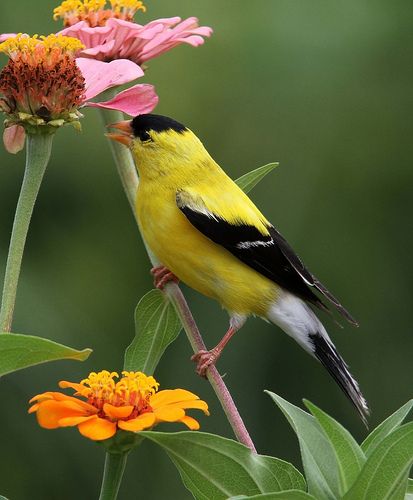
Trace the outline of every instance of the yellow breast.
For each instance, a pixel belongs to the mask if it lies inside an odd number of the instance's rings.
[[[142,180],[139,186],[137,201],[137,214],[145,240],[158,259],[182,281],[192,288],[219,301],[228,311],[243,314],[265,315],[271,301],[275,299],[279,288],[272,282],[244,264],[222,247],[214,243],[193,227],[176,205],[175,191],[163,189],[158,185]]]

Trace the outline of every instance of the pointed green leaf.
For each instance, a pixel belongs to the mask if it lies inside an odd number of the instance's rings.
[[[274,401],[285,415],[288,421],[298,437],[304,470],[308,487],[309,493],[313,495],[319,500],[328,500],[340,498],[340,479],[337,461],[333,448],[322,429],[315,418],[304,411],[275,394],[269,391],[265,391]]]
[[[246,193],[250,191],[269,173],[274,169],[279,166],[279,163],[271,163],[260,167],[242,176],[235,181],[240,188]]]
[[[160,290],[151,290],[140,300],[135,311],[135,327],[136,331],[135,338],[125,352],[125,358],[124,369],[130,371],[141,371],[147,374],[153,374],[160,359],[167,347],[176,339],[182,328],[180,320],[173,306],[165,297]]]
[[[356,481],[352,487],[343,498],[346,500],[356,500],[385,499],[398,500],[404,497],[404,492],[407,490],[401,486],[403,482],[407,487],[406,478],[406,474],[408,473],[413,462],[413,423],[409,423],[398,428],[389,435],[372,451]]]
[[[393,430],[399,427],[413,407],[413,399],[405,404],[399,409],[391,415],[379,425],[370,434],[364,441],[361,445],[361,447],[366,456],[369,456],[373,451],[381,442],[384,438],[388,436]]]
[[[140,434],[161,446],[167,453],[178,469],[185,485],[197,500],[219,500],[238,495],[254,495],[263,493],[294,489],[305,490],[305,482],[301,474],[290,463],[271,457],[255,454],[247,447],[235,441],[214,435],[200,432],[187,432],[169,433],[145,431]]]
[[[391,499],[392,500],[405,500],[407,493],[409,470],[406,470],[405,474],[403,476],[387,498]]]
[[[359,445],[345,428],[334,419],[310,402],[305,400],[304,403],[311,412],[322,428],[330,442],[333,448],[336,458],[341,481],[341,494],[344,494],[349,489],[356,479],[366,460],[366,458]]]
[[[248,496],[248,497],[243,495],[232,497],[229,500],[282,500],[317,500],[314,496],[299,490],[288,490],[275,493],[271,493]]]
[[[0,333],[0,376],[46,362],[67,359],[82,361],[86,360],[92,352],[92,349],[77,350],[40,337],[20,334]]]
[[[408,478],[406,495],[405,496],[405,500],[413,500],[413,479]]]

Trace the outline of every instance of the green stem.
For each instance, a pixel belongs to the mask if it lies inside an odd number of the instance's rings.
[[[207,377],[220,402],[237,439],[255,452],[255,447],[228,389],[216,368],[213,366],[208,369]],[[204,342],[183,294],[179,287],[175,283],[171,282],[165,286],[164,291],[166,295],[174,306],[180,319],[189,341],[195,353],[201,350],[206,350]],[[135,201],[139,180],[131,152],[124,146],[116,143],[111,145],[112,150],[116,165],[123,185],[137,223],[138,223],[135,207]],[[104,124],[114,123],[118,121],[124,120],[123,113],[116,111],[108,110],[101,108],[101,113]],[[151,262],[154,267],[161,265],[144,241]],[[106,93],[105,98],[109,99],[113,96]],[[121,153],[119,149],[123,150]]]
[[[0,332],[10,332],[11,328],[22,259],[27,235],[33,210],[43,177],[50,157],[53,139],[53,135],[34,135],[28,134],[26,139],[27,143],[26,152],[26,164],[24,177],[20,193],[15,215],[8,255],[4,282],[0,315]]]
[[[103,477],[99,500],[116,500],[125,468],[127,460],[128,453],[106,453]]]

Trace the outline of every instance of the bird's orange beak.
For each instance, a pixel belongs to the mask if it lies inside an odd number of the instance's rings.
[[[107,125],[108,129],[109,128],[117,129],[123,133],[106,133],[105,135],[110,139],[121,143],[129,147],[133,138],[133,130],[131,124],[131,120],[125,120],[127,121],[122,121],[115,123]]]

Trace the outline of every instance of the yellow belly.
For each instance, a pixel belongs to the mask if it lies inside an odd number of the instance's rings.
[[[137,212],[139,221],[145,240],[158,259],[182,281],[192,288],[203,294],[219,301],[228,311],[243,314],[252,314],[265,316],[270,303],[276,298],[279,288],[274,283],[243,263],[222,247],[214,243],[193,227],[176,205],[174,192],[167,195],[153,191],[147,192],[140,184],[137,200]]]

